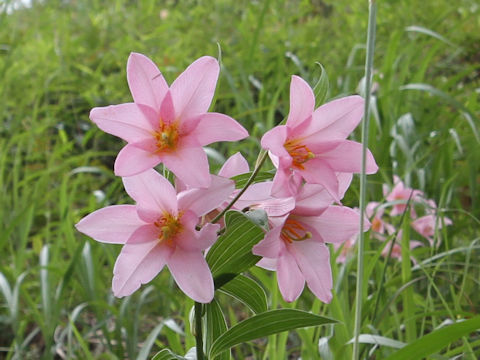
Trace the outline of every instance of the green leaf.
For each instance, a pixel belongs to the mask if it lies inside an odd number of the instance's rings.
[[[143,344],[141,350],[137,356],[137,360],[147,360],[148,356],[153,345],[164,325],[163,323],[160,323],[152,330]]]
[[[214,341],[221,335],[227,331],[227,325],[222,311],[218,302],[214,299],[212,302],[205,305],[205,328],[204,332],[206,336],[205,341],[205,348],[207,353],[208,353]],[[230,360],[230,355],[229,351],[225,351],[220,354],[218,358],[222,360]]]
[[[238,189],[243,188],[249,179],[253,172],[249,172],[242,174],[232,177],[231,179],[235,181],[236,188]],[[263,171],[259,171],[261,172],[258,172],[255,178],[253,183],[261,182],[270,180],[273,178],[274,174],[271,172]]]
[[[217,288],[231,280],[240,273],[247,270],[258,262],[261,257],[252,254],[252,247],[264,237],[264,232],[245,215],[237,211],[228,211],[225,216],[226,233],[221,236],[209,251],[206,257],[207,262],[211,270]]]
[[[162,350],[153,356],[152,360],[186,360],[185,358],[175,354],[168,349],[163,349],[165,350]]]
[[[321,73],[319,79],[315,85],[313,90],[314,90],[315,99],[316,107],[317,107],[323,104],[328,97],[329,91],[329,81],[327,73],[322,64],[317,62],[316,64],[320,66],[321,70]]]
[[[306,327],[332,323],[337,322],[335,320],[310,313],[294,309],[278,309],[261,313],[245,320],[237,324],[219,337],[213,344],[210,350],[209,356],[212,360],[219,354],[225,350],[230,348],[238,344],[285,331]]]
[[[479,118],[472,111],[450,95],[428,84],[418,83],[412,83],[400,87],[400,90],[414,90],[423,91],[429,93],[438,97],[442,99],[446,102],[458,109],[464,116],[472,130],[473,133],[478,143],[480,143],[480,137],[479,132],[475,124],[476,121],[478,124]]]
[[[451,325],[443,327],[428,334],[418,339],[407,345],[387,358],[387,360],[418,359],[420,359],[439,351],[460,338],[476,330],[480,329],[480,316],[475,317],[465,321],[461,321]]]
[[[453,47],[457,47],[457,45],[456,45],[438,33],[432,30],[419,26],[409,26],[404,29],[407,31],[412,32],[416,32],[433,37]]]
[[[235,298],[243,303],[251,309],[255,313],[259,313],[267,311],[267,298],[265,292],[261,286],[255,281],[247,277],[239,274],[236,278],[221,287],[219,290]]]

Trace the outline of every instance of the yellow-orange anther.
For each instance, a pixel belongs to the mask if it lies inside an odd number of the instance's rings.
[[[286,242],[291,243],[294,241],[301,241],[312,238],[312,234],[305,229],[299,222],[294,219],[288,218],[285,223],[281,231],[280,238]]]
[[[299,169],[304,170],[304,163],[311,159],[315,158],[315,154],[311,152],[309,148],[305,145],[300,144],[297,140],[289,140],[283,145],[292,158],[292,166]]]
[[[172,246],[175,236],[182,231],[182,225],[180,222],[181,214],[175,217],[168,213],[164,213],[161,217],[154,222],[154,224],[160,231],[158,236],[159,242],[166,241],[169,246]]]
[[[160,118],[160,124],[159,129],[154,132],[154,136],[156,140],[157,152],[163,152],[175,150],[177,145],[179,136],[178,131],[178,126],[176,122],[168,124],[164,123]]]

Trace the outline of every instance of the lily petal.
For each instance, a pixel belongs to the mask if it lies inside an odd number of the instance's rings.
[[[168,90],[168,86],[163,76],[155,64],[147,57],[138,53],[131,53],[128,59],[127,66],[127,78],[130,90],[134,99],[135,103],[147,105],[159,112],[161,103],[165,95]]]
[[[335,171],[340,172],[361,173],[362,153],[362,144],[352,141],[344,140],[336,147],[330,151],[321,154],[321,158],[327,162]],[[377,173],[378,167],[373,156],[368,149],[367,154],[366,173],[370,174]]]
[[[211,175],[211,185],[207,188],[195,188],[184,191],[178,194],[178,203],[180,209],[188,209],[199,216],[201,216],[215,209],[221,205],[235,189],[233,181],[219,176]]]
[[[291,80],[290,89],[290,111],[286,122],[287,126],[291,127],[295,127],[306,119],[311,116],[314,110],[315,102],[315,97],[311,88],[307,82],[300,77],[293,75]]]
[[[99,128],[105,132],[121,138],[128,142],[136,142],[151,137],[152,126],[146,116],[135,103],[124,103],[126,104],[113,105],[105,107],[97,107],[92,109],[90,113],[90,118]]]
[[[359,96],[348,96],[327,103],[321,106],[314,111],[312,120],[309,127],[305,132],[310,137],[314,137],[316,142],[327,141],[335,139],[346,139],[361,121],[363,114],[364,99]]]
[[[249,172],[249,165],[247,161],[239,151],[226,160],[227,161],[223,165],[217,175],[228,178],[234,177],[234,176]]]
[[[285,250],[283,254],[278,258],[277,263],[277,279],[279,288],[281,293],[284,300],[288,302],[292,302],[296,300],[301,294],[305,284],[305,279],[301,272],[297,263],[295,259],[290,252]]]
[[[197,302],[208,303],[213,299],[214,293],[214,285],[212,275],[204,257],[200,251],[186,251],[180,247],[177,246],[174,252],[168,261],[167,265],[177,284],[183,292]]]
[[[224,141],[237,141],[248,137],[248,131],[235,120],[229,116],[219,113],[209,112],[201,115],[198,119],[198,123],[192,135],[196,138],[200,146],[204,146],[215,142]]]
[[[331,288],[332,290],[332,277],[330,263],[330,256],[328,248],[324,244],[311,241],[302,241],[291,244],[294,249],[294,256],[299,267],[306,281],[307,285],[314,295],[322,301],[329,304],[332,298]]]
[[[136,175],[154,167],[162,161],[159,155],[144,150],[134,144],[127,144],[118,154],[114,166],[114,171],[115,175],[124,177]]]
[[[172,185],[162,176],[157,171],[150,169],[138,175],[129,177],[125,177],[122,179],[126,192],[136,201],[139,208],[143,208],[157,212],[160,216],[164,212],[174,215],[178,214],[176,192]]]
[[[205,56],[198,59],[194,62],[181,74],[177,78],[173,83],[170,88],[172,95],[175,110],[176,114],[176,118],[187,119],[203,113],[207,112],[213,98],[219,72],[219,65],[216,58]]]
[[[98,241],[106,243],[124,244],[137,229],[146,224],[137,215],[136,207],[133,205],[115,205],[100,209],[86,216],[75,225],[78,230]]]
[[[211,182],[208,160],[204,150],[200,147],[198,148],[179,148],[173,153],[167,153],[162,155],[162,160],[165,166],[171,171],[185,184],[190,187],[206,188],[210,186]]]
[[[129,244],[127,243],[123,248],[116,261],[113,271],[114,275],[112,283],[113,294],[118,297],[128,296],[137,290],[141,285],[149,282],[161,271],[172,251],[171,247],[159,245],[158,241]]]

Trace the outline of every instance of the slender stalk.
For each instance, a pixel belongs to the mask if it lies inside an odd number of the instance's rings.
[[[362,169],[360,177],[360,233],[358,247],[357,279],[356,284],[355,315],[354,339],[353,354],[353,360],[359,359],[359,338],[361,327],[362,312],[361,314],[363,294],[364,260],[364,217],[366,205],[366,162],[368,142],[368,136],[370,109],[371,87],[374,49],[375,41],[376,13],[376,5],[375,0],[369,0],[369,7],[368,29],[367,38],[367,48],[365,70],[365,101],[364,116],[362,124]]]
[[[222,218],[222,217],[235,203],[243,194],[247,189],[253,182],[255,178],[258,174],[261,168],[267,157],[268,153],[267,151],[262,152],[264,153],[260,153],[260,155],[256,164],[255,168],[244,187],[241,190],[226,207],[223,211],[218,214],[211,222],[211,223],[215,223]]]
[[[197,360],[205,360],[205,356],[203,350],[203,344],[202,321],[202,304],[197,302],[196,301],[194,306],[195,324],[195,330],[196,348]]]

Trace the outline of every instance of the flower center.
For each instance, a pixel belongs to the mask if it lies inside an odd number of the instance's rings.
[[[306,240],[311,238],[312,236],[311,232],[306,231],[304,227],[297,221],[293,219],[288,218],[285,223],[281,231],[280,238],[286,242],[291,243],[294,241],[301,241]]]
[[[178,133],[178,126],[176,122],[168,123],[164,123],[160,118],[160,124],[159,129],[154,132],[154,136],[156,140],[156,146],[158,152],[163,152],[175,150],[178,143],[179,134]]]
[[[311,152],[309,148],[306,146],[298,143],[298,140],[289,140],[283,145],[292,158],[292,166],[299,169],[303,170],[304,168],[303,164],[309,160],[315,158],[315,154]]]
[[[371,229],[376,232],[380,232],[382,223],[380,219],[376,217],[372,220],[372,222]]]
[[[165,213],[153,223],[159,229],[159,233],[158,238],[160,242],[165,241],[167,242],[167,245],[172,246],[174,245],[174,239],[176,235],[180,233],[183,229],[181,222],[180,224],[181,213],[176,217],[168,213]]]

